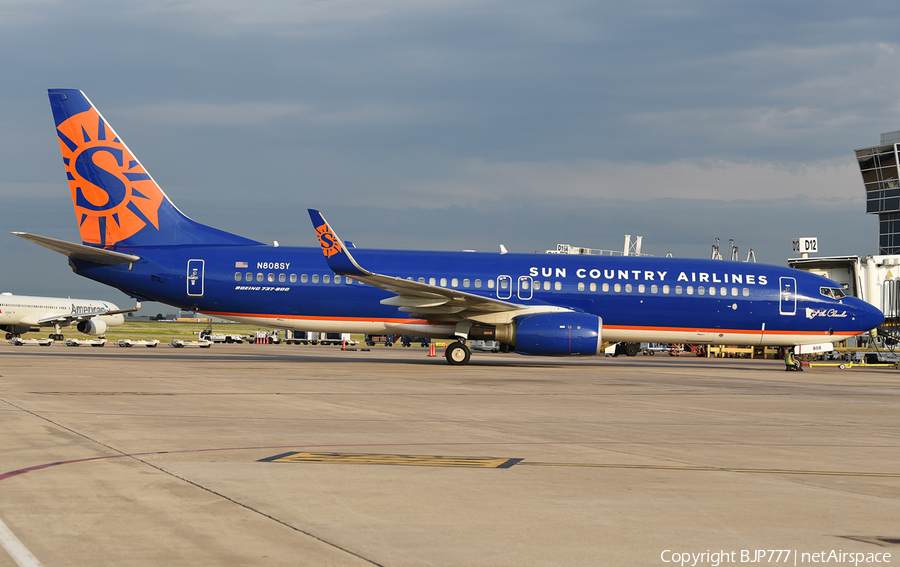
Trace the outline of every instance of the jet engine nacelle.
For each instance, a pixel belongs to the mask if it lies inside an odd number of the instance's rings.
[[[28,325],[4,325],[0,327],[0,329],[9,333],[19,335],[27,333],[31,331],[32,327]]]
[[[78,322],[76,327],[79,332],[90,335],[101,335],[105,333],[108,327],[105,321],[98,318]]]
[[[514,347],[517,353],[533,355],[556,356],[575,355],[594,356],[602,354],[601,338],[602,334],[602,321],[600,317],[591,314],[570,312],[522,315],[515,318],[510,328],[497,330],[498,339]]]

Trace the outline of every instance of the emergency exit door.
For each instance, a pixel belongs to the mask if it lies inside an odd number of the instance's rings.
[[[201,259],[190,259],[187,265],[187,295],[196,297],[203,296],[204,292],[204,277],[205,261]]]
[[[497,299],[510,299],[513,293],[512,286],[512,280],[511,276],[507,275],[499,275],[497,281]]]
[[[533,279],[529,276],[520,276],[518,279],[518,286],[517,295],[520,300],[530,300],[533,296]]]

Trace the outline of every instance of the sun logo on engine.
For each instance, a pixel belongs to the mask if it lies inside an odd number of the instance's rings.
[[[82,240],[86,244],[111,246],[134,235],[149,224],[158,229],[158,211],[164,197],[163,193],[137,160],[94,108],[68,118],[58,126],[57,131]]]
[[[315,228],[318,236],[320,245],[325,256],[328,258],[343,251],[340,243],[327,224],[324,224]]]

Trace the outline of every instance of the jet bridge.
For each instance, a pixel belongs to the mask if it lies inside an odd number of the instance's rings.
[[[879,334],[900,343],[900,256],[890,255],[860,257],[856,256],[813,257],[789,259],[788,266],[820,275],[839,283],[847,290],[848,294],[859,298],[880,309],[885,314],[885,321],[878,330]]]

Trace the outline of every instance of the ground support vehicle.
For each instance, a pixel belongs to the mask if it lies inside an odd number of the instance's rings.
[[[80,339],[70,338],[65,341],[65,345],[72,347],[85,346],[98,347],[102,347],[106,345],[107,339],[103,338],[89,339]]]
[[[17,336],[14,336],[8,340],[10,343],[16,346],[49,346],[54,343],[54,339],[45,338],[27,339],[23,339]]]
[[[123,347],[144,346],[150,348],[155,348],[159,344],[159,340],[140,340],[124,339],[120,339],[116,342],[119,347]]]
[[[318,333],[314,333],[305,331],[287,330],[286,329],[284,342],[289,345],[293,344],[297,345],[318,344]]]
[[[266,344],[280,344],[282,340],[278,331],[257,331],[254,335],[250,335],[243,338],[251,344],[255,344],[259,345]]]
[[[414,343],[418,343],[421,347],[425,347],[429,346],[430,342],[430,338],[420,337],[414,337],[410,335],[402,335],[400,339],[401,345],[404,347],[410,347]],[[470,345],[471,349],[471,342],[475,342],[471,340]]]
[[[309,344],[338,345],[356,345],[359,341],[351,340],[351,333],[322,333],[302,331],[286,330],[284,341],[287,344],[301,344],[305,345]]]
[[[212,346],[213,342],[209,340],[203,339],[196,341],[187,341],[179,339],[173,338],[170,343],[172,347],[178,348],[189,347],[209,348]]]
[[[237,334],[226,334],[213,332],[210,326],[200,332],[199,335],[200,340],[206,340],[215,343],[243,343],[245,339],[244,339],[243,335]]]
[[[376,343],[382,343],[386,346],[392,346],[399,339],[399,335],[371,335],[367,334],[365,337],[365,343],[369,346],[375,346]]]
[[[474,351],[491,352],[495,353],[500,352],[501,345],[498,341],[482,340],[473,340],[468,343],[470,350]]]
[[[641,352],[641,343],[620,342],[609,344],[604,350],[605,356],[618,356],[623,354],[627,356],[635,356]]]

